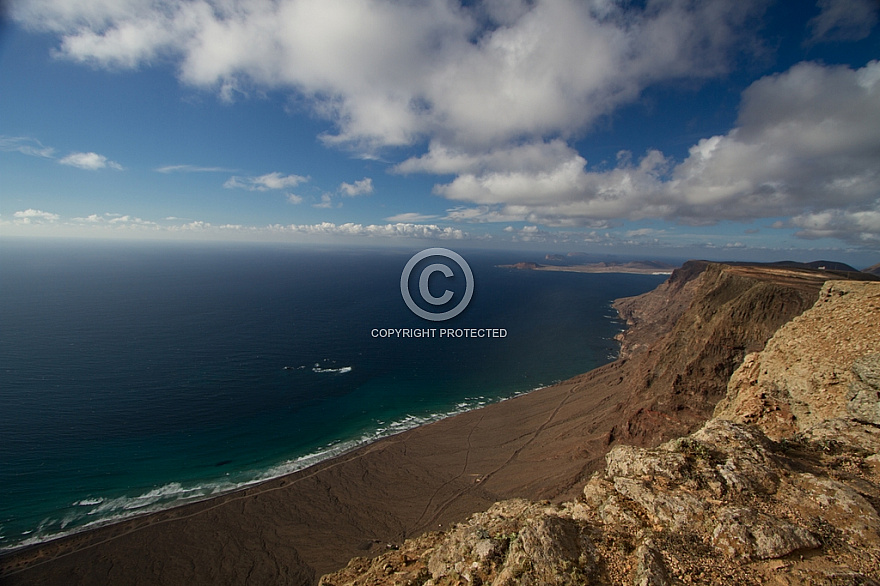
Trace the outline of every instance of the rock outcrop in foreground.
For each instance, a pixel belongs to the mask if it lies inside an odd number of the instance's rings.
[[[650,449],[616,444],[607,455],[605,469],[592,475],[578,499],[558,504],[517,499],[504,501],[443,532],[428,533],[372,559],[356,558],[344,569],[321,578],[324,585],[363,584],[614,584],[657,585],[686,583],[880,585],[880,355],[880,283],[828,281],[814,306],[779,329],[761,351],[750,353],[728,382],[727,394],[711,419],[696,432]]]

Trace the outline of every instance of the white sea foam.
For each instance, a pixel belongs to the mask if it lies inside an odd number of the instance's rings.
[[[272,467],[265,471],[259,476],[258,481],[263,481],[294,473],[324,461],[344,454],[360,447],[423,425],[484,406],[489,402],[482,396],[457,404],[454,410],[424,415],[409,414],[389,423],[376,419],[377,428],[364,434],[357,438],[345,441],[337,441],[309,454],[292,459]]]
[[[482,407],[494,401],[482,396],[466,398],[455,404],[454,409],[421,415],[407,414],[390,422],[375,420],[375,428],[349,440],[336,440],[308,454],[296,457],[266,469],[254,471],[237,482],[222,480],[214,482],[204,482],[191,486],[178,482],[172,482],[136,495],[113,498],[87,497],[72,503],[75,508],[59,519],[44,519],[34,531],[20,533],[20,539],[10,547],[2,547],[0,552],[45,542],[65,536],[139,516],[210,498],[303,470],[319,463],[345,454],[363,446],[417,427]],[[504,401],[544,387],[538,387],[498,399]]]
[[[339,374],[351,372],[353,367],[349,366],[338,368],[321,368],[317,365],[311,369],[316,373],[339,373]]]

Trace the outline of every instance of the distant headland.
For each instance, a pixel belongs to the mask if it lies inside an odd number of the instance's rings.
[[[670,275],[676,266],[657,261],[632,261],[627,263],[609,262],[603,262],[569,265],[545,265],[534,262],[522,262],[506,265],[497,265],[501,268],[524,270],[588,273],[626,273],[637,274]]]
[[[588,263],[568,264],[576,254],[572,253],[566,256],[558,254],[547,254],[544,259],[552,264],[542,264],[531,261],[526,261],[497,266],[500,268],[541,271],[588,273],[618,273],[664,275],[671,275],[674,270],[680,266],[660,261],[648,260],[630,261],[626,262],[604,261]],[[771,268],[824,271],[844,276],[848,273],[865,273],[876,276],[880,276],[880,262],[861,271],[844,263],[833,261],[820,260],[809,262],[783,261],[764,263],[745,263],[731,262],[725,263],[732,266],[741,265],[755,265]]]

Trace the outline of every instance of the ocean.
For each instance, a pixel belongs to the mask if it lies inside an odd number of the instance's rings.
[[[545,386],[607,363],[617,357],[614,336],[623,326],[610,306],[613,299],[651,290],[667,277],[660,275],[598,274],[522,271],[496,265],[544,258],[533,253],[458,250],[473,272],[473,296],[465,310],[445,322],[422,319],[409,310],[401,294],[401,274],[408,260],[425,246],[406,249],[329,248],[244,244],[141,243],[7,240],[0,247],[0,549],[10,549],[135,515],[197,500],[291,472],[388,435]],[[439,297],[447,281],[458,298],[467,286],[457,273],[452,279],[431,275],[429,292]],[[440,337],[442,329],[465,336],[490,333],[496,337]]]

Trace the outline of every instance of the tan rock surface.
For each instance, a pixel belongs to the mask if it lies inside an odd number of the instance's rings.
[[[381,584],[676,584],[681,583],[730,584],[876,584],[871,577],[880,575],[880,518],[874,505],[880,501],[880,469],[867,463],[867,449],[840,448],[830,455],[822,444],[799,435],[783,443],[771,442],[759,429],[715,418],[694,435],[651,449],[616,448],[608,454],[609,467],[586,483],[583,499],[558,505],[521,500],[503,501],[448,530],[405,542],[400,549],[371,560],[356,558],[344,569],[322,578],[321,585],[330,586]],[[724,474],[724,468],[736,470],[736,478]],[[762,487],[757,492],[742,487]]]
[[[821,291],[819,300],[811,310],[802,314],[780,328],[761,353],[749,355],[730,379],[727,395],[716,407],[714,416],[759,425],[770,437],[779,438],[801,431],[833,418],[854,416],[880,423],[879,398],[868,389],[872,384],[876,385],[877,362],[880,357],[880,282],[828,281]]]

